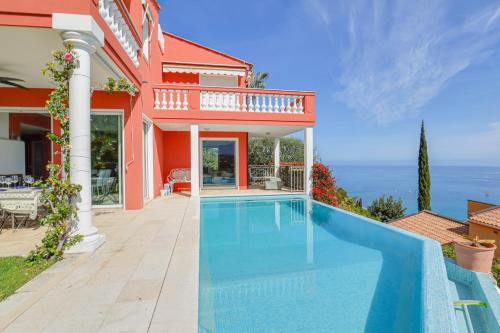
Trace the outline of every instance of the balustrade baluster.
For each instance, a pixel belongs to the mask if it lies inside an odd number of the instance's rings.
[[[286,112],[288,113],[292,112],[291,111],[290,103],[291,104],[290,96],[286,96]]]
[[[261,111],[263,112],[267,112],[266,96],[265,95],[261,95],[262,101]]]
[[[188,91],[186,90],[183,91],[184,96],[183,105],[183,110],[187,111],[188,109]]]
[[[216,92],[214,93],[215,95],[215,108],[216,110],[220,110],[221,108],[221,97],[222,97],[220,93]]]
[[[154,89],[155,98],[154,105],[154,109],[159,109],[160,105],[159,95],[159,91],[158,89]]]
[[[279,110],[279,96],[277,95],[273,95],[274,103],[274,111],[276,114]]]
[[[228,93],[224,92],[222,94],[223,97],[222,100],[223,103],[222,110],[225,111],[229,110],[229,97]]]
[[[174,109],[174,102],[173,98],[174,91],[169,89],[168,91],[169,97],[169,109],[172,110]]]
[[[243,97],[242,102],[243,103],[242,106],[242,112],[246,112],[248,111],[247,108],[247,94],[245,93],[243,93],[242,96]]]
[[[273,112],[273,95],[268,95],[268,110],[266,111],[270,112]]]
[[[240,93],[236,93],[235,96],[235,111],[240,112]]]
[[[303,96],[299,96],[299,100],[298,104],[299,102],[298,109],[299,113],[303,113],[304,109],[303,105],[303,101],[302,101],[304,97]]]
[[[280,105],[280,112],[284,112],[285,108],[284,103],[284,95],[280,95],[281,104]]]
[[[297,96],[292,96],[293,104],[292,109],[293,113],[297,113]]]
[[[176,110],[181,110],[180,92],[180,90],[177,90],[175,91],[176,93],[176,101],[175,106],[176,104]]]
[[[260,102],[259,99],[260,101],[260,96],[262,95],[258,94],[255,94],[255,112],[260,112],[261,110]]]
[[[248,95],[249,99],[248,110],[250,112],[254,112],[254,107],[253,100],[254,94],[250,93]]]
[[[205,91],[201,91],[200,94],[200,110],[205,110],[207,107],[207,93]]]
[[[165,89],[161,89],[162,99],[162,107],[160,108],[164,109],[167,109],[167,91]]]

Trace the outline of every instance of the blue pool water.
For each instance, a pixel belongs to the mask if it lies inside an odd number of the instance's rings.
[[[298,197],[281,196],[256,198],[204,198],[201,202],[200,253],[199,332],[312,332],[421,332],[423,328],[423,240],[378,223]]]

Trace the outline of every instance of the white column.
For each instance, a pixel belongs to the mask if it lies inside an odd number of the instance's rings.
[[[200,179],[199,172],[200,167],[199,160],[199,125],[193,123],[190,127],[190,139],[191,163],[190,167],[191,173],[191,196],[195,197],[199,196],[200,191],[200,187],[199,180]]]
[[[308,127],[304,129],[304,164],[305,170],[304,175],[305,179],[304,181],[305,187],[305,191],[307,195],[311,195],[312,185],[312,179],[311,179],[313,160],[313,127]]]
[[[277,137],[275,138],[274,139],[274,143],[273,147],[274,153],[273,162],[274,160],[275,173],[275,177],[279,177],[280,156],[280,139],[281,138]]]
[[[90,77],[91,55],[95,50],[98,42],[95,38],[85,33],[71,31],[67,31],[62,34],[65,43],[69,42],[73,45],[73,49],[79,61],[79,65],[74,71],[69,83],[69,92],[70,142],[71,147],[70,154],[70,176],[73,183],[80,184],[82,188],[77,204],[78,208],[78,220],[74,233],[82,236],[83,240],[67,251],[73,253],[93,251],[103,243],[105,239],[104,235],[98,234],[96,229],[92,224],[91,158],[90,160],[91,149],[90,126]]]

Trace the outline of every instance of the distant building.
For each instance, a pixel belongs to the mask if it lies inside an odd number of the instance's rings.
[[[436,240],[442,245],[450,244],[456,239],[463,239],[462,236],[468,234],[468,226],[464,223],[458,220],[444,216],[438,214],[430,211],[425,210],[390,222],[390,225]]]
[[[496,244],[500,244],[500,206],[492,204],[468,200],[467,206],[469,230],[469,235],[472,237],[477,236],[482,239],[490,239],[495,240]],[[500,249],[497,247],[495,254],[496,259],[500,257]]]

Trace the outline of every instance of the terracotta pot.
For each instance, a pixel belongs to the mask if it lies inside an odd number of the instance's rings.
[[[491,270],[492,263],[494,255],[496,249],[496,245],[492,244],[488,244],[487,246],[477,247],[471,245],[471,242],[454,242],[457,264],[462,267],[473,271],[489,273]]]

